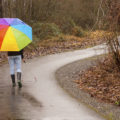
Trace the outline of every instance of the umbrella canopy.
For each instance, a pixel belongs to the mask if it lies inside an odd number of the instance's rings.
[[[17,18],[0,18],[0,51],[19,51],[25,47],[30,43],[32,42],[32,28],[28,25],[19,19]]]

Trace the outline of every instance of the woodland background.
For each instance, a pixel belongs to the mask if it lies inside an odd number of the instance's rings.
[[[4,17],[19,18],[31,25],[33,25],[33,23],[50,23],[50,24],[46,26],[56,27],[56,24],[62,32],[72,34],[72,31],[76,31],[80,31],[81,27],[84,29],[89,29],[93,26],[96,21],[96,18],[98,11],[99,6],[101,1],[99,0],[0,0],[0,17]],[[76,33],[79,37],[79,33],[80,32]],[[53,23],[55,24],[52,24]],[[73,29],[74,27],[74,30]]]

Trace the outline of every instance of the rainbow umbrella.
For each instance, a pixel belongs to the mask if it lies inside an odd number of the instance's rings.
[[[0,18],[0,51],[19,51],[25,47],[30,43],[32,42],[32,28],[28,25],[19,19],[17,18]]]

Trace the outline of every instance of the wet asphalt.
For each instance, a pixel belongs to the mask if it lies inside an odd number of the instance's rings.
[[[79,50],[71,52],[62,53],[58,54],[35,58],[31,60],[28,60],[27,63],[23,63],[22,67],[23,71],[22,81],[23,85],[23,89],[19,89],[17,86],[14,88],[11,87],[11,80],[9,74],[9,66],[10,65],[6,64],[0,67],[0,120],[106,120],[89,108],[88,108],[78,101],[70,96],[60,87],[55,78],[55,71],[61,67],[67,64],[75,61],[78,60],[97,55],[103,54],[106,50],[104,49],[106,45],[100,45],[102,46],[97,46],[93,48],[89,48],[85,50]]]

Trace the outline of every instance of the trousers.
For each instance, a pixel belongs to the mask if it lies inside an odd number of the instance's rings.
[[[8,56],[8,60],[10,67],[10,74],[13,75],[15,74],[15,70],[17,72],[22,72],[21,69],[21,55],[17,55],[19,56]]]

